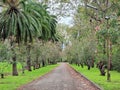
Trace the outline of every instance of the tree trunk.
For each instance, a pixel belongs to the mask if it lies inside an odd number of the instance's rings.
[[[36,55],[35,67],[35,69],[38,69],[39,67],[38,55],[37,57]]]
[[[92,58],[92,63],[91,67],[94,68],[94,55]]]
[[[32,71],[31,66],[31,61],[30,52],[31,46],[29,44],[27,47],[28,58],[27,56],[27,67],[28,71]]]
[[[50,61],[48,57],[48,66],[50,63]]]
[[[24,74],[25,68],[22,64],[22,74]]]
[[[107,68],[107,81],[110,81],[110,71],[109,73],[110,69],[110,38],[108,36],[107,41],[107,55],[108,59]]]
[[[35,70],[36,69],[36,65],[34,63],[33,65],[33,70]]]
[[[88,66],[88,70],[90,70],[90,65],[86,65]]]
[[[40,62],[38,65],[38,68],[40,68],[41,64],[40,66]]]
[[[42,67],[46,66],[45,65],[45,63],[43,59],[42,61]]]
[[[1,74],[1,78],[4,78],[4,74]]]
[[[17,66],[16,59],[16,55],[14,55],[12,59],[13,60],[12,67],[12,75],[14,76],[18,76]]]
[[[82,62],[81,64],[80,62],[81,67],[83,68],[84,67]]]
[[[100,70],[102,76],[105,76],[105,72],[106,74],[105,70],[105,66],[104,64]]]
[[[98,67],[100,71],[100,75],[105,76],[105,72],[106,74],[105,69],[105,65],[103,61],[99,61],[97,65],[97,67]]]
[[[11,46],[11,50],[13,54],[12,59],[13,63],[12,61],[12,75],[14,76],[18,76],[17,65],[16,60],[17,62],[16,58],[16,54],[14,50],[15,46],[14,47],[13,43],[14,42],[11,37],[11,43],[10,41]]]
[[[104,38],[103,47],[103,53],[105,56],[106,52],[106,40]]]
[[[28,71],[32,71],[31,66],[31,64],[30,55],[27,59],[27,67]]]
[[[86,65],[87,63],[88,70],[90,70],[91,64],[90,60],[87,60]]]
[[[110,54],[109,59],[110,57],[109,65],[110,65],[109,69],[112,70],[112,42],[110,40],[110,48],[109,46],[110,50]]]

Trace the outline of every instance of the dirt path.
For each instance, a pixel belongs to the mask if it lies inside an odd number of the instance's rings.
[[[61,63],[61,65],[54,70],[48,74],[42,77],[41,78],[34,81],[30,83],[19,88],[18,90],[100,90],[100,89],[86,79],[78,73],[73,70],[70,66],[65,63]]]

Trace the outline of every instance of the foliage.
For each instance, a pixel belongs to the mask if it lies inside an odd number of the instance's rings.
[[[8,59],[9,54],[8,49],[5,44],[0,43],[0,62],[5,61],[7,59]]]
[[[0,7],[2,7],[2,12],[0,12],[0,40],[4,42],[7,40],[9,44],[9,46],[11,53],[11,57],[12,61],[11,62],[13,66],[13,75],[18,75],[17,70],[17,61],[20,61],[24,70],[26,66],[26,62],[27,62],[28,70],[30,70],[31,65],[35,65],[34,66],[41,63],[39,59],[39,63],[38,60],[41,53],[39,55],[38,53],[44,51],[39,50],[40,45],[38,45],[36,49],[31,42],[36,41],[34,42],[38,44],[37,42],[36,42],[38,38],[40,42],[42,40],[46,41],[50,40],[54,41],[52,42],[59,41],[59,36],[56,32],[57,17],[55,15],[51,15],[47,10],[48,9],[47,5],[46,5],[35,0],[3,0],[1,1],[0,2]],[[29,49],[33,48],[34,47],[35,52],[33,52]],[[37,63],[35,64],[36,61]],[[32,62],[32,64],[30,63]],[[40,65],[39,66],[40,69]],[[30,45],[30,48],[29,47]],[[32,58],[32,61],[31,60]],[[37,58],[37,61],[36,60]]]
[[[7,48],[5,44],[0,43],[0,74],[4,74],[4,71],[7,68],[10,62],[10,56],[11,56],[11,52],[9,51],[8,47]],[[8,61],[7,63],[4,62]],[[9,61],[8,60],[9,60]]]
[[[120,71],[120,57],[119,52],[120,54],[120,50],[118,49],[113,56],[113,67],[114,65],[113,69],[118,71],[119,73]]]
[[[107,54],[110,53],[111,55],[109,56],[110,60],[114,63],[120,60],[117,59],[117,50],[119,50],[119,42],[118,44],[119,36],[119,32],[120,34],[119,28],[119,24],[118,26],[119,21],[118,12],[119,12],[118,7],[119,9],[119,1],[117,4],[116,1],[99,0],[93,1],[95,0],[85,0],[83,1],[84,5],[80,5],[78,8],[77,13],[75,15],[74,20],[75,24],[73,29],[75,34],[77,37],[78,31],[80,36],[79,39],[82,44],[83,49],[79,49],[84,51],[80,54],[85,58],[82,58],[82,60],[89,59],[87,58],[91,56],[89,55],[92,55],[96,61],[95,61],[96,63],[100,61],[108,61],[108,57]],[[114,64],[113,64],[113,68],[119,66]],[[107,16],[111,18],[108,19],[104,18]],[[83,42],[81,40],[83,39],[85,41],[87,40],[87,42]],[[107,43],[107,42],[108,39],[111,42],[109,43]],[[74,29],[78,30],[76,31],[76,33]],[[93,54],[91,53],[89,52],[93,52]],[[108,47],[108,44],[110,45]],[[98,27],[100,28],[95,28]],[[83,44],[86,43],[85,45]],[[88,42],[88,47],[87,45]],[[92,47],[93,49],[90,48]],[[113,54],[113,58],[112,56]],[[105,64],[107,64],[106,62]],[[90,43],[92,44],[89,44]]]

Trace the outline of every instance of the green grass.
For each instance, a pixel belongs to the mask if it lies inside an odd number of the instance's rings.
[[[19,76],[14,76],[8,75],[10,76],[5,76],[5,78],[4,79],[0,79],[0,90],[15,90],[22,85],[32,81],[33,80],[47,73],[53,69],[54,68],[58,66],[58,64],[56,65],[51,65],[44,67],[43,67],[39,69],[33,70],[32,72],[28,72],[26,69],[24,76],[23,74],[20,73],[22,72],[19,72]]]
[[[2,72],[2,73],[7,74],[11,74],[12,72],[12,64],[6,62],[2,63],[0,62],[0,74]],[[18,70],[22,69],[22,67],[21,63],[17,63],[17,66]],[[4,69],[3,70],[3,72],[1,70]],[[1,69],[1,68],[2,68],[2,69]]]
[[[100,76],[100,73],[98,69],[96,68],[91,68],[91,70],[87,70],[87,67],[82,68],[75,65],[71,65],[71,66],[86,77],[90,80],[97,84],[104,90],[120,90],[120,73],[116,72],[117,71],[113,71],[109,72],[111,73],[111,82],[107,82],[107,77],[105,76]]]

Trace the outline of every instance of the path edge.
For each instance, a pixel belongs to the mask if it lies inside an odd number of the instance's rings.
[[[66,64],[69,66],[77,73],[79,74],[87,80],[95,87],[100,90],[105,90],[97,84],[92,81],[82,74],[75,69],[69,64]]]
[[[16,90],[24,90],[21,88],[25,88],[26,86],[27,85],[37,81],[38,80],[39,80],[45,77],[51,73],[57,68],[61,65],[58,63],[58,66],[54,68],[45,74],[38,77],[29,82],[22,85],[16,88]]]

